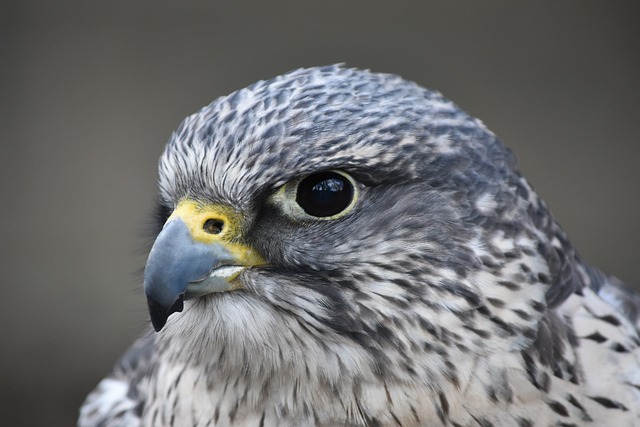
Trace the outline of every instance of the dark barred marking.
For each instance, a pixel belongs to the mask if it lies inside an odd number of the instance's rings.
[[[546,372],[542,372],[540,375],[539,383],[542,390],[548,393],[551,385],[551,378]]]
[[[487,331],[479,329],[476,328],[470,325],[464,325],[466,329],[470,330],[471,331],[480,337],[485,339],[490,337],[491,335],[491,333]]]
[[[626,385],[633,387],[639,390],[640,390],[640,384],[635,384],[627,382]]]
[[[416,422],[419,422],[420,419],[418,414],[417,411],[413,405],[413,404],[410,403],[409,405],[413,416]]]
[[[502,300],[496,298],[488,297],[487,300],[491,305],[497,308],[501,308],[505,306],[505,302]]]
[[[533,427],[534,425],[535,424],[531,421],[527,419],[520,417],[518,417],[518,426],[521,427]]]
[[[538,276],[538,280],[540,283],[548,285],[550,282],[549,276],[543,273],[538,273],[537,278]]]
[[[610,347],[613,351],[621,353],[628,353],[629,351],[629,349],[625,347],[625,346],[618,342],[614,342]]]
[[[522,354],[523,360],[525,363],[525,367],[530,381],[536,388],[548,393],[551,382],[551,378],[547,373],[543,371],[539,371],[536,363],[530,355],[523,351]]]
[[[393,405],[393,400],[389,391],[386,383],[384,383],[384,387],[386,395],[387,400],[392,407]]]
[[[583,421],[589,422],[593,421],[592,417],[589,414],[579,401],[572,394],[568,394],[566,397],[567,402],[568,402],[580,411],[580,416]]]
[[[233,423],[237,414],[239,403],[239,401],[236,401],[233,407],[229,413],[228,415],[229,415],[230,422]]]
[[[509,336],[514,336],[517,332],[515,328],[501,319],[495,316],[493,316],[489,317],[489,321],[490,320]]]
[[[567,417],[569,416],[569,413],[566,407],[559,402],[552,400],[550,400],[546,402],[547,404],[553,411],[562,416]]]
[[[496,284],[504,287],[512,291],[517,291],[521,289],[520,285],[510,281],[500,280],[496,282]]]
[[[218,402],[215,409],[214,414],[214,422],[217,424],[219,420],[220,414],[220,410],[221,402]]]
[[[545,304],[541,302],[534,300],[529,300],[529,305],[535,310],[540,313],[544,312],[546,309],[547,308]]]
[[[453,363],[448,360],[444,362],[445,366],[447,369],[445,372],[447,376],[452,383],[456,388],[460,388],[460,385],[457,373],[457,369]]]
[[[448,281],[441,284],[440,288],[454,295],[459,296],[465,299],[471,306],[475,307],[480,304],[480,299],[479,295],[467,287],[458,283]]]
[[[614,409],[619,409],[624,411],[628,411],[627,407],[621,403],[610,399],[605,397],[597,396],[586,396],[603,406],[607,408]]]
[[[473,415],[470,416],[477,422],[477,424],[481,427],[494,427],[493,423],[492,423],[488,420],[484,418],[479,418]]]
[[[597,331],[587,336],[583,337],[583,339],[588,339],[594,341],[598,343],[602,343],[608,340],[608,339]]]
[[[443,393],[439,393],[440,405],[441,411],[443,415],[440,417],[443,422],[444,423],[446,419],[449,415],[449,405],[448,401]]]
[[[494,269],[500,267],[500,263],[499,265],[495,260],[495,258],[484,255],[480,259],[483,265],[491,269]]]
[[[522,272],[526,273],[530,273],[531,272],[531,268],[526,264],[524,263],[520,263],[519,266],[522,271]]]
[[[395,422],[397,426],[401,427],[403,426],[399,419],[398,418],[394,413],[393,411],[390,411],[390,414]]]
[[[519,309],[511,309],[512,313],[513,312],[521,318],[521,319],[525,320],[529,320],[533,317],[531,315],[523,310]]]
[[[601,320],[610,324],[614,326],[620,326],[621,324],[620,320],[612,314],[597,317]]]
[[[174,399],[172,406],[170,422],[168,423],[172,426],[174,425],[175,421],[175,416],[178,405],[178,400],[177,395]]]

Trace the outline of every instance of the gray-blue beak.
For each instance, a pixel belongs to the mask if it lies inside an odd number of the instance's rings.
[[[151,321],[155,331],[160,331],[165,325],[169,316],[174,313],[183,311],[184,299],[195,298],[211,293],[229,291],[234,288],[230,282],[247,266],[263,264],[262,259],[249,248],[229,241],[222,235],[235,228],[225,216],[214,214],[211,209],[205,210],[193,202],[188,201],[180,204],[157,237],[150,252],[144,274],[144,288],[147,299]],[[213,217],[224,227],[214,233],[207,232],[206,223]]]

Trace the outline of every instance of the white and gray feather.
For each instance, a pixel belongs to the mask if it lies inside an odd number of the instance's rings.
[[[331,66],[297,70],[221,97],[184,121],[170,140],[160,161],[160,198],[163,212],[170,212],[184,196],[229,205],[242,214],[245,242],[258,250],[270,265],[242,272],[243,290],[186,301],[184,313],[170,317],[165,329],[142,339],[88,398],[81,412],[79,426],[519,426],[640,425],[640,384],[638,324],[640,296],[582,261],[543,203],[520,174],[514,157],[483,124],[440,95],[396,76]],[[357,180],[360,195],[352,212],[335,221],[295,221],[273,202],[273,193],[290,180],[324,170],[342,170]]]

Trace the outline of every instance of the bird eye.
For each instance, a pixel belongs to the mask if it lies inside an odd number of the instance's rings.
[[[297,186],[295,199],[297,204],[309,215],[316,217],[323,218],[332,217],[343,212],[353,204],[355,197],[355,190],[353,182],[349,177],[341,173],[330,171],[325,171],[308,176],[300,181]]]

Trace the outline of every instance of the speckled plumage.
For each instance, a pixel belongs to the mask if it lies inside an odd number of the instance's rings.
[[[520,174],[513,155],[478,121],[438,94],[396,76],[331,66],[294,71],[222,97],[185,120],[173,135],[160,161],[160,212],[168,213],[185,197],[232,207],[242,218],[242,242],[255,248],[269,264],[241,272],[242,289],[185,301],[185,312],[173,314],[162,331],[142,337],[87,399],[81,411],[79,426],[522,426],[640,425],[640,384],[638,324],[639,296],[581,260],[543,202]],[[358,182],[359,195],[353,210],[340,219],[315,221],[293,217],[276,202],[273,195],[289,181],[326,169],[344,171]]]

